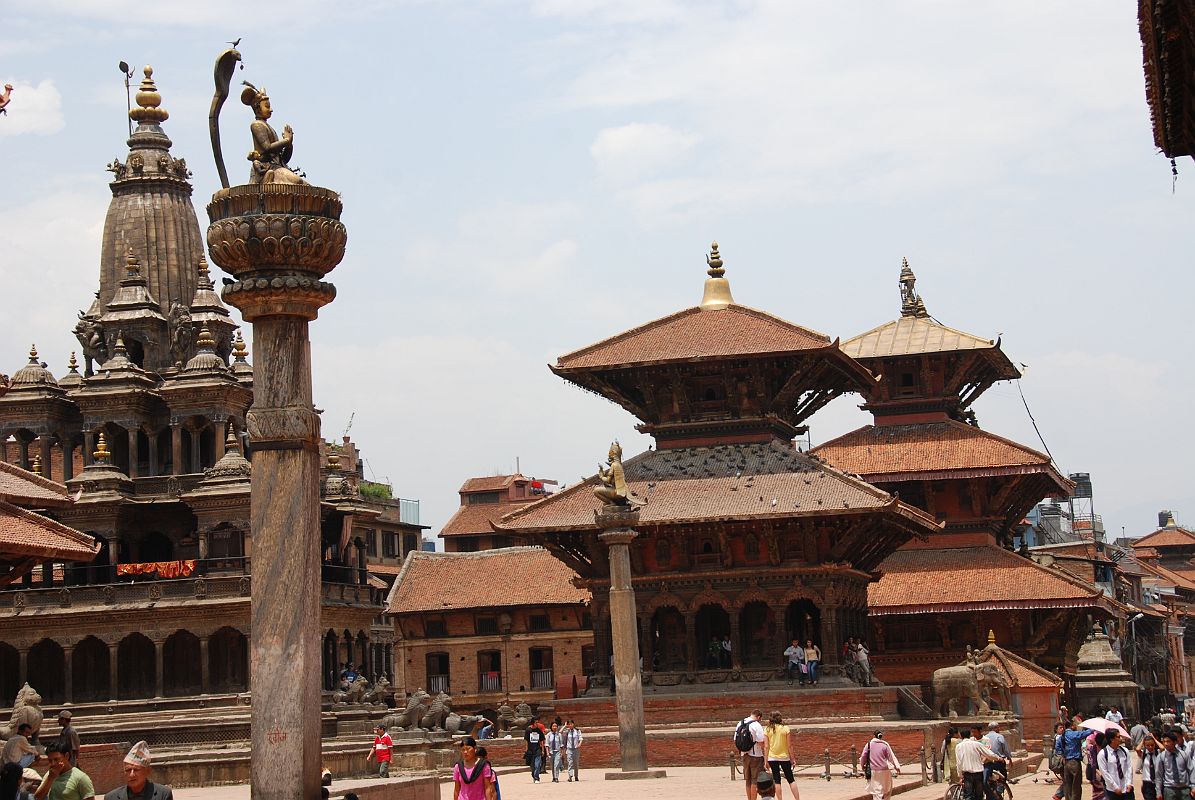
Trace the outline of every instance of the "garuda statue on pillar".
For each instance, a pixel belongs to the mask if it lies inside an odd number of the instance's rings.
[[[622,450],[619,442],[615,441],[611,444],[608,454],[607,465],[598,465],[598,475],[601,485],[594,488],[594,495],[608,505],[618,506],[626,510],[630,510],[645,505],[629,489],[625,478],[625,474],[622,462]]]

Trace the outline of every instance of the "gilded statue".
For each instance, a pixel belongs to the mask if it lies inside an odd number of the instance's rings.
[[[622,461],[622,450],[620,444],[616,441],[611,444],[608,454],[607,465],[598,465],[598,475],[601,485],[594,488],[594,495],[606,504],[620,506],[628,508],[643,504],[631,494],[626,482]]]
[[[10,101],[12,91],[14,87],[10,84],[4,84],[3,92],[0,92],[0,114],[7,115],[7,109],[6,108]]]
[[[256,118],[250,126],[254,147],[247,157],[253,164],[250,175],[250,183],[260,183],[306,184],[305,180],[288,166],[293,150],[293,129],[285,124],[281,137],[268,122],[273,113],[269,96],[265,89],[260,90],[246,81],[241,96],[242,103],[252,108]]]

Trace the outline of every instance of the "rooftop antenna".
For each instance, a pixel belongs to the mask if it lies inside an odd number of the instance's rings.
[[[350,414],[350,418],[342,435],[343,438],[348,436],[354,421],[355,417],[355,410]]]
[[[516,471],[515,469],[516,474],[521,474],[520,460],[518,456],[516,456]]]
[[[131,113],[131,95],[130,82],[133,75],[133,69],[123,60],[119,62],[118,67],[124,77],[124,83],[126,90],[126,99],[127,111]],[[130,138],[133,132],[132,123],[132,118],[126,114],[126,120],[128,124],[128,129]]]

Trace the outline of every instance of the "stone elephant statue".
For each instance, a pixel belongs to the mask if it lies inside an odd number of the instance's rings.
[[[958,701],[963,700],[975,704],[979,714],[987,714],[991,709],[982,696],[979,676],[980,670],[972,665],[961,665],[937,669],[933,674],[932,682],[935,710],[940,716],[954,718],[958,716]]]
[[[994,700],[999,710],[1007,712],[1012,711],[1012,701],[1009,683],[1002,672],[995,663],[988,661],[979,664],[977,678],[980,684],[981,697],[991,706]]]

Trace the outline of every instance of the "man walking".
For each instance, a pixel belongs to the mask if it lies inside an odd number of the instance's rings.
[[[375,738],[367,757],[367,761],[375,757],[378,764],[378,775],[382,778],[388,778],[392,755],[393,742],[384,725],[378,724],[375,728]]]
[[[962,739],[956,746],[956,758],[957,768],[961,775],[966,800],[996,800],[995,796],[985,780],[985,767],[987,762],[1002,761],[1001,757],[992,751],[982,738],[982,726],[978,723],[971,725],[971,737]]]
[[[1154,764],[1154,782],[1156,790],[1160,792],[1162,800],[1187,800],[1188,796],[1195,797],[1190,790],[1190,766],[1186,755],[1177,748],[1178,734],[1171,730],[1167,730],[1162,735],[1163,752],[1159,753]]]
[[[139,741],[126,756],[123,763],[123,769],[126,785],[109,791],[105,796],[105,800],[174,800],[171,787],[154,783],[149,780],[151,769],[151,755],[147,742]]]
[[[762,710],[755,710],[739,724],[735,734],[735,746],[742,757],[746,796],[748,800],[757,800],[757,778],[765,769],[766,733],[761,722]],[[746,748],[747,741],[743,740],[749,740],[750,747]]]
[[[1000,772],[1007,781],[1008,774],[1008,765],[1011,761],[1012,754],[1005,738],[999,731],[1000,723],[995,721],[989,723],[988,730],[984,738],[990,750],[1002,759],[998,761],[988,762],[984,764],[984,783],[990,785],[992,772]]]
[[[894,774],[899,776],[901,766],[890,746],[883,739],[883,731],[876,730],[873,738],[865,746],[860,758],[860,766],[868,781],[868,791],[872,794],[873,800],[890,800],[892,793],[892,778]]]
[[[580,730],[576,728],[573,720],[569,719],[566,723],[565,732],[565,749],[567,762],[568,782],[579,781],[579,749],[583,741],[583,735]]]
[[[78,734],[72,724],[72,715],[70,711],[63,709],[58,716],[58,723],[60,727],[59,737],[57,741],[68,746],[70,751],[70,762],[73,767],[77,767],[78,755],[80,747],[80,739]]]
[[[1070,727],[1062,733],[1055,743],[1055,752],[1062,754],[1064,762],[1062,790],[1065,800],[1081,800],[1083,775],[1083,744],[1089,732],[1078,728],[1081,716],[1077,714],[1070,721]]]
[[[545,738],[536,718],[527,726],[524,737],[526,745],[526,750],[524,758],[531,770],[533,781],[538,784],[543,767],[546,750]]]

